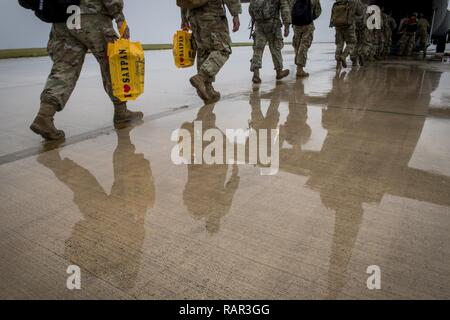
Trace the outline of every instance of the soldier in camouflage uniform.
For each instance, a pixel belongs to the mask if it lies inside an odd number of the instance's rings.
[[[394,18],[389,14],[383,13],[384,36],[385,40],[385,44],[383,54],[383,58],[385,58],[390,54],[393,40],[392,39],[393,33],[397,28],[397,24]]]
[[[368,16],[366,12],[368,7],[367,4],[361,3],[361,10],[363,14],[361,16],[357,16],[355,20],[356,35],[357,43],[354,51],[352,63],[355,65],[360,64],[358,65],[364,66],[365,62],[370,54],[371,48],[370,35],[370,31],[367,26],[367,20]]]
[[[376,59],[378,60],[382,60],[383,58],[385,44],[384,31],[383,17],[382,16],[381,29],[375,29],[375,34],[377,46],[375,54]]]
[[[226,13],[224,5],[225,4],[233,18],[233,32],[238,32],[240,25],[239,15],[242,11],[240,0],[209,0],[209,2],[201,7],[189,10],[181,9],[182,24],[182,28],[190,27],[192,30],[197,52],[197,67],[198,73],[190,79],[192,86],[197,89],[197,93],[206,104],[220,101],[220,93],[215,90],[212,84],[215,80],[216,76],[228,60],[232,52],[231,47],[231,41]]]
[[[272,12],[267,16],[261,12],[252,12],[252,8],[256,0],[250,0],[250,14],[255,24],[255,31],[253,35],[253,54],[250,71],[253,72],[252,82],[257,84],[261,83],[260,72],[259,72],[262,67],[262,63],[263,53],[266,45],[268,42],[273,62],[276,72],[276,76],[277,80],[282,79],[289,75],[289,70],[283,70],[283,60],[281,51],[284,46],[283,36],[282,31],[282,20],[285,27],[284,35],[286,38],[289,34],[289,30],[291,22],[291,12],[289,2],[288,0],[264,0],[268,2],[272,1]],[[264,16],[264,18],[260,18],[260,16]],[[280,21],[280,14],[282,19]]]
[[[307,61],[308,52],[312,44],[315,28],[314,21],[310,25],[300,26],[293,26],[294,31],[293,44],[295,51],[295,62],[297,66],[297,71],[296,76],[299,78],[303,77],[307,77],[310,75],[304,71]],[[320,0],[311,0],[311,4],[313,13],[313,17],[318,18],[321,14],[322,10]],[[296,1],[297,0],[290,0],[291,11]]]
[[[422,52],[423,50],[423,58],[426,58],[427,49],[428,43],[428,39],[429,35],[430,25],[426,18],[425,18],[423,14],[420,14],[419,17],[418,25],[418,29],[419,47]]]
[[[118,39],[113,27],[112,20],[114,19],[120,29],[125,20],[123,12],[124,0],[81,0],[80,6],[81,14],[81,29],[69,29],[66,23],[57,23],[53,24],[48,45],[48,52],[54,64],[41,96],[41,104],[39,112],[30,129],[48,140],[58,140],[65,137],[64,132],[55,128],[54,123],[54,115],[63,109],[75,87],[81,71],[85,57],[88,51],[92,52],[100,66],[104,87],[115,107],[114,122],[119,123],[142,118],[143,113],[129,111],[126,104],[114,97],[111,82],[107,57],[107,43]],[[129,32],[127,28],[124,37],[129,39]]]
[[[343,67],[346,68],[347,64],[346,60],[349,55],[354,62],[356,59],[356,54],[355,49],[357,44],[356,31],[356,22],[360,17],[364,15],[363,8],[362,4],[360,0],[348,0],[350,8],[349,16],[351,17],[350,25],[346,26],[335,26],[332,19],[330,26],[335,27],[336,31],[336,51],[335,56],[337,63],[336,69],[339,70]],[[341,0],[336,0],[336,2],[341,2]]]
[[[399,50],[398,55],[403,56],[411,56],[415,47],[416,43],[417,21],[417,13],[413,13],[409,20],[404,27],[403,34],[399,42]]]

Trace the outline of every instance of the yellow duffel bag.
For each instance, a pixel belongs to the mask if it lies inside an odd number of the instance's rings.
[[[196,54],[195,46],[193,42],[192,32],[187,29],[183,30],[178,30],[175,34],[173,40],[173,51],[174,59],[176,67],[181,68],[187,68],[193,66],[195,62]]]
[[[144,92],[145,74],[145,60],[144,51],[140,42],[133,42],[123,38],[127,26],[124,22],[120,31],[120,39],[108,44],[108,55],[113,93],[115,97],[124,102],[137,99]]]

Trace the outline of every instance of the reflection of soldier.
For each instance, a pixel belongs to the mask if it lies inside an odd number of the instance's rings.
[[[365,79],[371,79],[372,83],[363,83],[360,77],[361,71],[334,80],[332,91],[328,97],[328,108],[323,110],[322,123],[328,134],[320,152],[304,151],[296,152],[295,156],[286,156],[282,151],[281,168],[290,172],[310,176],[307,186],[319,192],[323,205],[335,213],[335,221],[330,258],[329,275],[329,291],[332,298],[336,298],[346,284],[346,276],[363,218],[365,205],[378,205],[387,193],[400,197],[409,198],[446,206],[450,205],[449,199],[444,195],[449,193],[450,180],[446,177],[411,168],[409,163],[419,141],[424,123],[424,117],[413,117],[406,122],[402,117],[389,117],[389,124],[386,117],[382,114],[365,110],[382,102],[373,99],[378,95],[367,89],[361,94],[362,85],[370,88],[377,87],[392,99],[388,93],[395,89],[389,84],[382,81],[385,75],[379,68],[369,68],[362,71]],[[437,73],[420,74],[416,72],[416,77],[433,86]],[[404,95],[420,94],[417,87],[410,87]],[[409,188],[413,180],[416,185],[426,185],[432,188]],[[359,101],[359,111],[351,104],[355,100]],[[389,103],[396,105],[397,101],[385,100],[384,104]],[[344,95],[352,96],[347,100],[341,100]],[[404,96],[398,97],[404,104]],[[430,100],[428,96],[428,104],[423,100],[424,105],[429,105]]]
[[[371,46],[370,31],[367,26],[367,21],[368,17],[367,10],[367,4],[361,3],[361,9],[364,14],[356,19],[355,23],[357,44],[355,49],[354,58],[352,62],[355,65],[359,64],[359,65],[363,66],[367,60],[370,54],[371,50]]]
[[[80,5],[82,24],[81,30],[69,30],[66,23],[57,23],[53,24],[48,47],[48,51],[53,63],[53,67],[41,96],[41,106],[38,114],[30,128],[34,132],[49,140],[56,140],[63,139],[65,135],[63,131],[57,130],[54,124],[54,115],[64,108],[75,87],[81,72],[85,57],[88,51],[92,52],[100,66],[104,88],[114,105],[114,123],[120,123],[143,118],[143,113],[129,111],[126,104],[114,97],[111,83],[107,58],[107,43],[113,41],[117,38],[112,23],[113,18],[117,23],[120,30],[125,20],[123,13],[123,0],[83,0]],[[124,35],[127,39],[129,35],[128,28]]]
[[[232,52],[231,47],[231,40],[229,32],[228,22],[224,6],[225,4],[233,17],[233,32],[238,31],[240,26],[239,15],[241,12],[241,5],[239,0],[209,0],[207,4],[199,8],[188,10],[181,10],[182,24],[182,28],[191,27],[197,50],[197,67],[198,73],[190,79],[191,84],[195,87],[200,98],[206,103],[217,102],[220,98],[220,93],[215,90],[212,84],[215,80],[216,76],[228,60]]]
[[[141,263],[142,247],[145,235],[144,223],[148,209],[154,206],[155,198],[155,189],[149,162],[142,155],[136,153],[135,148],[130,139],[130,129],[117,130],[118,142],[113,158],[114,172],[114,182],[110,195],[106,194],[102,187],[91,173],[70,159],[61,159],[59,151],[52,151],[39,157],[39,162],[51,170],[61,182],[71,189],[74,195],[74,201],[83,215],[83,219],[74,226],[71,236],[67,241],[64,254],[66,259],[102,279],[112,284],[122,290],[129,290],[134,287]]]
[[[216,164],[212,165],[204,164],[192,164],[188,165],[188,180],[184,190],[183,197],[184,202],[190,213],[197,219],[206,219],[206,230],[211,234],[218,232],[220,225],[221,218],[225,216],[229,211],[235,194],[239,186],[238,166],[234,165],[232,168],[231,178],[227,179],[229,168],[225,161],[226,154],[225,149],[226,138],[223,133],[223,139],[224,143],[223,148],[223,164]],[[213,112],[215,105],[211,104],[203,107],[199,112],[196,121],[201,121],[204,132],[209,129],[218,129],[216,125],[216,117]],[[192,137],[194,137],[194,123],[185,123],[182,127],[190,132]],[[203,142],[203,151],[207,146],[209,142]]]
[[[289,33],[289,29],[291,22],[290,6],[288,0],[264,0],[263,2],[259,0],[251,0],[249,10],[252,20],[255,24],[255,31],[253,35],[253,54],[250,71],[253,72],[253,83],[261,83],[260,73],[259,71],[262,67],[262,60],[265,47],[268,42],[276,74],[276,78],[279,80],[284,78],[289,75],[289,70],[283,70],[283,60],[281,51],[284,46],[282,28],[282,21],[285,29],[284,36],[287,37]],[[282,20],[279,20],[281,15]]]
[[[308,111],[306,97],[304,93],[304,85],[302,81],[297,81],[294,85],[293,94],[289,101],[289,113],[285,123],[280,126],[280,145],[283,146],[286,142],[292,147],[288,148],[282,148],[280,152],[282,161],[284,161],[286,166],[298,166],[298,162],[301,161],[301,155],[302,147],[310,140],[312,132],[311,127],[307,124],[308,116]]]

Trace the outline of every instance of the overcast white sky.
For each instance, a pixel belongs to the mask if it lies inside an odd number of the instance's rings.
[[[179,9],[175,4],[175,0],[125,0],[125,11],[128,22],[132,29],[132,36],[134,40],[144,43],[171,43],[173,34],[179,26]],[[34,17],[31,11],[21,8],[18,4],[18,0],[0,0],[0,49],[45,47],[48,39],[50,25],[44,23]],[[334,31],[328,28],[331,6],[333,0],[321,0],[324,11],[322,15],[316,23],[317,30],[315,36],[315,41],[333,41],[334,35]],[[247,28],[249,22],[248,9],[248,5],[244,5],[244,13],[242,17],[242,29],[238,33],[233,35],[233,40],[237,42],[248,42],[249,32]]]

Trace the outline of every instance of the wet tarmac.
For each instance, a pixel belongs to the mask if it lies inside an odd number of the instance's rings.
[[[309,79],[275,82],[268,53],[261,87],[252,87],[248,70],[250,48],[238,48],[216,84],[225,97],[216,105],[202,106],[187,82],[192,70],[174,70],[169,51],[147,53],[149,69],[146,95],[131,106],[144,110],[146,117],[143,123],[115,129],[111,124],[112,109],[102,89],[95,62],[88,60],[80,82],[66,110],[57,117],[57,125],[67,131],[68,139],[64,144],[45,144],[26,129],[38,107],[36,101],[49,66],[46,58],[0,61],[0,93],[4,112],[0,128],[0,298],[34,298],[243,299],[385,299],[450,298],[450,65],[433,62],[390,60],[335,75],[332,46],[319,44],[312,47]],[[279,172],[271,176],[261,176],[261,164],[174,164],[170,157],[177,142],[170,141],[176,129],[193,130],[195,121],[202,121],[204,127],[225,133],[227,129],[279,129]],[[78,265],[82,271],[81,290],[66,290],[67,269],[71,265]],[[368,290],[366,269],[373,264],[381,268],[381,290]],[[292,51],[286,47],[286,64],[294,72]]]

